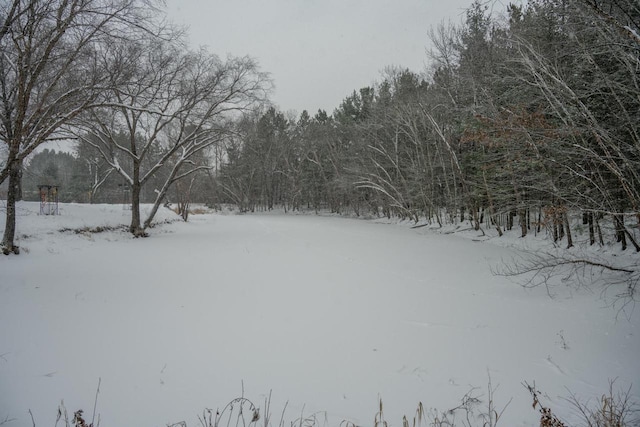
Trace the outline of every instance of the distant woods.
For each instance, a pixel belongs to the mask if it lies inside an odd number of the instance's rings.
[[[225,154],[215,176],[216,200],[235,203],[243,210],[262,210],[282,206],[286,209],[328,209],[333,212],[393,216],[417,220],[422,218],[441,224],[467,220],[478,230],[492,226],[500,235],[506,229],[517,228],[523,236],[546,229],[555,241],[573,245],[570,215],[580,214],[592,244],[603,241],[600,223],[605,217],[615,225],[615,237],[622,246],[639,250],[636,231],[640,220],[640,7],[632,0],[535,0],[523,5],[509,5],[505,16],[492,17],[485,2],[474,2],[461,25],[444,23],[431,30],[430,70],[425,75],[402,69],[389,69],[379,84],[354,91],[329,115],[323,111],[292,118],[272,108],[237,122],[234,137],[226,141]]]
[[[222,60],[203,51],[187,52],[181,34],[143,15],[132,15],[152,31],[126,33],[107,45],[93,44],[76,59],[94,65],[64,73],[66,63],[55,65],[63,77],[81,74],[84,80],[55,80],[50,93],[31,88],[42,96],[58,93],[67,85],[86,84],[85,97],[52,110],[26,109],[41,114],[66,108],[55,132],[27,133],[10,154],[0,179],[19,174],[10,164],[24,166],[22,191],[29,198],[35,183],[50,179],[62,185],[61,199],[84,202],[162,203],[167,200],[187,207],[189,202],[234,203],[243,211],[275,209],[328,211],[344,214],[389,216],[445,224],[467,221],[479,232],[491,227],[499,234],[515,228],[523,236],[544,231],[561,245],[572,247],[577,216],[592,245],[612,238],[623,247],[640,251],[637,232],[640,222],[640,7],[635,0],[531,0],[523,5],[509,5],[503,16],[491,16],[488,2],[473,2],[461,24],[443,23],[429,31],[430,45],[426,73],[391,67],[377,85],[355,90],[332,112],[286,114],[267,104],[268,80],[248,57]],[[32,149],[33,145],[57,137],[72,137],[79,142],[74,158],[43,152],[22,163]],[[151,221],[133,217],[130,231],[141,236]],[[0,33],[3,49],[14,39]],[[5,120],[3,141],[13,127]],[[3,59],[0,65],[10,71],[12,63]],[[100,74],[108,63],[111,74]],[[17,78],[5,71],[4,80]],[[605,222],[614,229],[602,231]],[[96,2],[112,6],[119,2]],[[25,119],[16,110],[13,117]]]

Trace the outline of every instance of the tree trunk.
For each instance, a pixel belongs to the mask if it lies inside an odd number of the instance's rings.
[[[474,228],[475,231],[481,230],[480,229],[479,210],[477,206],[474,205],[472,209],[472,216]]]
[[[572,235],[571,233],[569,221],[567,212],[565,212],[561,215],[563,215],[564,223],[566,232],[567,240],[567,249],[573,247]]]
[[[129,230],[135,237],[144,237],[145,233],[141,226],[140,205],[140,195],[141,187],[139,183],[134,183],[132,187],[131,196],[131,209],[132,211],[131,222]]]
[[[521,229],[521,236],[522,238],[526,237],[528,229],[527,224],[527,210],[522,208],[519,212],[519,217]]]
[[[636,252],[640,252],[640,245],[636,241],[634,237],[627,228],[624,223],[624,214],[613,216],[616,220],[616,225],[617,231],[620,235],[618,240],[621,241],[623,246],[623,250],[625,250],[627,246],[627,238],[635,248]]]
[[[143,225],[143,228],[141,229],[142,235],[146,237],[146,233],[145,230],[150,227],[153,220],[169,189],[171,185],[174,181],[173,179],[180,165],[174,167],[173,171],[167,179],[164,186],[158,193],[155,200],[151,210]],[[188,208],[190,201],[187,195],[186,203],[186,214],[181,215],[185,221],[187,221],[188,213]]]
[[[626,234],[629,240],[635,248],[636,252],[640,252],[640,246],[634,237],[625,226],[623,226],[625,234]]]
[[[564,209],[562,208],[556,208],[555,216],[554,214],[556,224],[558,231],[558,240],[562,240],[565,236],[564,223],[563,217],[564,213]]]
[[[624,230],[624,215],[617,215],[613,215],[616,231],[617,241],[621,243],[622,250],[626,250],[627,246],[626,236]]]
[[[596,240],[595,239],[595,234],[593,212],[590,212],[586,213],[586,219],[588,224],[590,245],[594,245]]]
[[[499,237],[502,237],[503,233],[500,225],[499,225],[494,205],[493,200],[488,184],[486,177],[486,173],[483,169],[483,180],[487,197],[489,207],[490,215],[490,221],[494,224],[495,228],[498,233]]]
[[[129,230],[135,237],[145,237],[147,236],[144,230],[141,226],[140,205],[140,194],[141,190],[140,175],[140,165],[134,161],[132,179],[133,181],[131,191],[131,209],[132,211],[131,222]]]
[[[598,213],[594,218],[596,231],[597,231],[598,239],[600,246],[604,246],[604,242],[601,228],[599,222],[600,219],[602,219],[602,213]]]
[[[20,198],[20,188],[22,161],[13,161],[9,171],[9,177],[7,197],[6,216],[6,221],[5,230],[1,246],[3,254],[8,255],[11,253],[19,254],[19,247],[14,244],[16,225],[16,203]]]

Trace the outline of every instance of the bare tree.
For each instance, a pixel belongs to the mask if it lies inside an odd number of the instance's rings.
[[[77,135],[82,141],[95,147],[110,166],[122,176],[131,190],[132,216],[129,231],[136,236],[144,236],[171,185],[177,181],[209,166],[191,162],[192,157],[227,137],[230,130],[229,121],[235,113],[250,109],[265,98],[268,85],[266,75],[259,72],[256,63],[249,58],[229,58],[225,62],[203,50],[196,52],[187,51],[177,34],[172,40],[149,38],[111,48],[122,68],[113,73],[126,72],[130,74],[127,84],[109,90],[104,107],[91,109],[76,120]],[[153,179],[161,176],[153,207],[143,224],[140,212],[141,189]]]
[[[109,38],[126,38],[131,28],[141,29],[155,9],[149,9],[150,4],[141,0],[15,0],[9,3],[3,1],[0,8],[5,14],[0,26],[0,142],[6,146],[7,159],[0,167],[0,183],[9,180],[5,230],[1,246],[4,253],[19,253],[19,248],[14,244],[15,228],[15,205],[18,195],[23,160],[44,142],[68,137],[61,130],[63,126],[83,111],[98,102],[104,88],[111,86],[123,76],[107,72],[97,64],[102,47]]]
[[[0,21],[0,41],[8,34],[11,27],[15,21],[17,19],[24,13],[24,9],[22,9],[21,4],[21,0],[12,0],[10,1],[5,1],[0,4],[0,16],[2,17],[2,21]]]

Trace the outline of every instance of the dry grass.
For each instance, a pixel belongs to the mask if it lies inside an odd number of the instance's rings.
[[[640,426],[640,407],[637,402],[632,399],[631,392],[631,387],[625,390],[620,390],[616,391],[614,387],[615,379],[610,382],[608,393],[602,395],[599,401],[592,404],[588,401],[582,401],[576,395],[572,394],[568,400],[581,416],[586,427],[611,427]]]
[[[594,405],[588,400],[584,402],[573,393],[566,399],[573,407],[581,419],[581,426],[588,427],[635,427],[640,426],[640,408],[637,402],[633,400],[630,387],[626,390],[615,391],[615,380],[610,380],[609,389]],[[539,399],[541,392],[534,386],[524,383],[525,387],[529,390],[533,399],[533,406],[540,414],[540,427],[568,427],[568,425],[559,419],[548,406],[544,406]]]
[[[498,427],[503,414],[507,409],[511,400],[499,409],[494,397],[497,387],[493,387],[489,377],[486,396],[479,394],[479,388],[472,388],[462,397],[458,406],[445,411],[431,410],[426,412],[423,404],[419,403],[412,419],[402,417],[402,427]],[[198,419],[201,427],[327,427],[328,423],[327,414],[323,412],[305,414],[303,409],[298,418],[285,423],[286,403],[276,424],[273,423],[271,409],[271,392],[261,408],[243,396],[233,399],[221,409],[205,409]],[[631,394],[631,389],[615,391],[615,380],[610,382],[609,389],[597,402],[583,401],[573,394],[566,398],[582,421],[576,427],[640,427],[640,407]],[[571,427],[554,414],[549,406],[543,404],[540,399],[542,394],[534,385],[523,383],[533,398],[532,408],[539,413],[540,427]],[[82,410],[74,411],[72,419],[68,414],[63,402],[59,407],[55,426],[62,422],[61,427],[99,427],[99,415],[96,422],[95,409],[90,423],[86,421]],[[372,427],[389,427],[396,424],[387,421],[384,414],[384,405],[380,399]],[[350,421],[345,420],[340,423],[340,427],[361,427]],[[185,420],[171,424],[166,427],[187,427]],[[3,420],[0,425],[9,423],[14,420]]]

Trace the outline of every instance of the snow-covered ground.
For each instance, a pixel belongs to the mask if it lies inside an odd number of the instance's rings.
[[[126,225],[130,211],[112,205],[61,205],[61,216],[39,216],[37,204],[19,204],[18,235],[23,254],[0,258],[0,425],[31,426],[30,409],[37,426],[53,426],[61,399],[70,412],[80,408],[91,415],[100,378],[97,412],[101,414],[101,426],[163,426],[183,420],[195,427],[204,408],[220,408],[242,392],[260,407],[271,389],[274,426],[287,400],[286,420],[324,410],[332,426],[344,419],[372,427],[382,397],[386,419],[394,426],[401,425],[402,415],[412,416],[418,403],[443,411],[456,406],[472,386],[486,400],[488,376],[497,388],[494,397],[499,410],[512,399],[499,426],[537,426],[539,421],[522,382],[535,383],[546,395],[544,401],[569,422],[577,420],[565,398],[571,392],[584,399],[598,399],[614,378],[618,387],[640,397],[640,314],[619,315],[594,291],[558,288],[552,300],[544,288],[526,289],[490,271],[518,251],[503,240],[476,241],[471,233],[442,235],[427,229],[326,216],[271,214],[235,215],[212,214],[192,216],[186,224],[170,211],[162,208],[159,220],[168,222],[151,230],[149,239],[133,239],[124,231],[74,233],[58,229]]]

